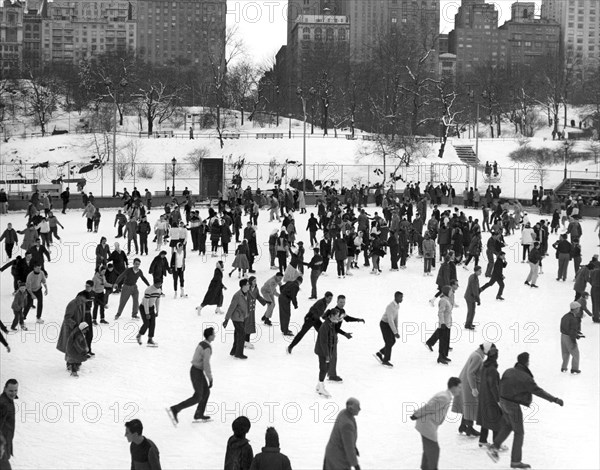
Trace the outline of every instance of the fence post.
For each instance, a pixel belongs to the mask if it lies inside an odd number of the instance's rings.
[[[163,172],[164,179],[164,183],[165,191],[166,193],[167,185],[167,180],[168,176],[167,171],[168,173],[168,167],[166,163],[165,162],[164,169],[164,174]]]
[[[370,185],[370,165],[367,165],[367,189]]]
[[[517,171],[516,167],[515,169],[513,169],[514,176],[513,193],[513,199],[516,199],[517,177],[518,179]]]
[[[256,164],[256,188],[258,191],[259,181],[259,173],[260,169],[259,168],[259,164]]]
[[[343,188],[343,181],[344,169],[344,165],[341,165],[341,174],[340,189]]]

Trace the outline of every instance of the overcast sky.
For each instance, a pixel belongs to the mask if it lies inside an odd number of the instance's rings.
[[[255,63],[260,64],[274,57],[279,48],[286,43],[286,36],[287,0],[227,0],[228,10],[227,20],[228,26],[238,24],[240,32],[243,36],[248,57]],[[453,29],[454,16],[462,0],[440,0],[441,8],[441,22],[440,26],[441,32],[447,33]],[[496,0],[487,2],[496,4],[496,8],[500,11],[500,25],[510,18],[510,6],[517,0]],[[538,15],[541,0],[536,0]]]

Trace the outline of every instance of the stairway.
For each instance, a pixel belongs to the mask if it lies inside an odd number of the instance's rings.
[[[558,185],[554,192],[558,197],[566,197],[570,195],[574,197],[580,196],[585,200],[587,200],[596,197],[600,191],[600,180],[596,179],[587,179],[573,178],[571,179],[565,179],[562,183]]]
[[[460,160],[467,165],[477,168],[480,163],[471,145],[453,145]]]

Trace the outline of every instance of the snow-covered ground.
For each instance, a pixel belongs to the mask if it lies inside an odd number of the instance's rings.
[[[247,162],[242,172],[244,185],[264,189],[272,186],[269,180],[269,162],[276,160],[280,166],[287,160],[301,163],[303,159],[302,122],[294,119],[282,118],[278,127],[259,127],[248,121],[241,127],[238,117],[228,130],[242,135],[240,139],[227,139],[222,149],[214,130],[196,131],[194,141],[187,138],[145,138],[133,137],[138,132],[136,117],[126,116],[124,126],[118,130],[132,132],[131,136],[117,135],[118,158],[127,159],[132,145],[136,150],[137,174],[141,166],[148,166],[155,174],[150,178],[126,176],[116,184],[118,190],[127,187],[148,188],[152,191],[163,191],[172,184],[172,157],[178,160],[176,188],[181,189],[186,186],[197,194],[199,186],[199,175],[186,160],[189,153],[200,148],[206,149],[211,157],[224,158],[226,162],[236,162],[242,158]],[[62,174],[57,165],[69,161],[76,166],[73,177],[77,178],[79,167],[88,163],[92,157],[105,153],[112,154],[112,135],[106,136],[107,145],[102,134],[75,134],[21,139],[16,131],[7,143],[0,142],[0,179],[16,179],[20,173],[29,178],[39,178],[42,183],[48,183]],[[362,133],[357,131],[358,140],[346,140],[345,136],[322,138],[320,129],[315,128],[315,134],[306,141],[307,179],[333,181],[348,187],[354,184],[372,184],[383,179],[374,172],[383,169],[383,163],[370,142],[362,140]],[[539,168],[530,163],[515,163],[507,156],[519,147],[519,140],[511,137],[495,139],[481,138],[479,144],[479,158],[482,163],[497,161],[501,176],[487,181],[481,168],[477,176],[477,185],[482,192],[488,184],[500,185],[503,195],[508,198],[529,198],[534,185],[555,188],[563,179],[564,165],[547,166],[541,175]],[[398,172],[405,181],[418,181],[451,182],[460,193],[467,182],[473,187],[475,182],[474,168],[469,170],[458,158],[451,143],[476,145],[474,139],[466,139],[464,134],[461,139],[451,139],[442,160],[437,157],[440,144],[431,145],[429,155]],[[103,170],[98,169],[86,174],[86,190],[104,196],[112,194],[112,167],[110,162]],[[568,176],[575,178],[600,178],[600,168],[591,155],[589,160],[568,165]],[[538,131],[528,143],[533,147],[547,147],[562,149],[563,142],[551,140],[550,129],[546,127]],[[288,179],[302,178],[302,166],[289,165]],[[283,133],[284,139],[256,139],[256,133]],[[577,142],[573,150],[577,152],[589,152],[588,141]],[[30,165],[50,161],[49,168],[32,171]],[[388,158],[386,170],[388,174],[395,168],[394,160]],[[30,186],[18,188],[14,185],[6,189],[30,191]],[[578,110],[572,109],[568,117],[579,118]],[[296,137],[288,139],[289,124]],[[505,132],[510,133],[510,124],[504,124]],[[396,186],[401,189],[405,184],[400,180]],[[481,133],[484,137],[486,129],[482,125]],[[279,174],[283,167],[279,166],[275,171]],[[65,122],[64,115],[57,123]],[[176,129],[179,134],[184,129]]]
[[[124,436],[124,420],[142,419],[145,434],[159,446],[163,469],[222,469],[227,438],[231,435],[231,422],[242,413],[253,422],[248,436],[256,454],[264,444],[264,429],[272,424],[279,430],[282,451],[290,457],[294,469],[321,469],[325,446],[337,413],[351,395],[361,400],[362,411],[357,418],[361,468],[370,469],[418,468],[421,457],[421,440],[409,418],[414,409],[444,388],[449,376],[458,376],[469,354],[484,340],[494,341],[500,349],[500,373],[515,363],[517,354],[527,350],[531,355],[531,369],[539,385],[566,402],[563,408],[535,397],[533,406],[526,411],[524,461],[543,469],[600,469],[599,330],[586,315],[582,322],[585,339],[580,340],[582,375],[561,374],[559,321],[573,298],[571,264],[567,283],[555,281],[556,262],[552,254],[544,262],[544,272],[535,291],[523,285],[529,267],[519,262],[518,234],[508,238],[505,302],[495,301],[495,286],[484,293],[476,318],[479,325],[473,334],[462,329],[466,312],[463,294],[470,271],[458,268],[460,286],[452,338],[451,366],[436,365],[436,355],[423,347],[423,341],[434,329],[438,311],[426,302],[435,291],[435,277],[422,277],[422,260],[411,258],[405,271],[389,272],[389,256],[382,259],[383,275],[375,278],[363,267],[344,280],[338,280],[330,264],[328,276],[319,280],[319,293],[346,294],[348,314],[365,318],[366,324],[346,324],[344,330],[354,333],[353,339],[340,338],[338,368],[344,384],[326,384],[333,397],[326,401],[315,394],[318,371],[313,332],[309,333],[289,357],[284,350],[289,341],[277,329],[257,325],[256,349],[247,351],[248,361],[233,360],[228,354],[233,336],[231,326],[223,332],[222,318],[207,307],[198,318],[195,309],[203,297],[216,261],[189,253],[186,274],[188,298],[173,300],[171,278],[167,279],[155,337],[158,349],[140,347],[134,340],[139,324],[128,320],[129,304],[121,321],[113,322],[119,296],[111,296],[107,324],[95,329],[95,359],[84,363],[78,380],[68,376],[62,354],[54,348],[65,306],[93,275],[94,248],[102,234],[114,242],[113,211],[104,210],[99,234],[87,234],[80,210],[58,215],[65,228],[62,242],[54,245],[49,270],[49,294],[45,299],[43,326],[27,321],[31,331],[9,335],[12,352],[0,351],[0,383],[14,376],[20,382],[13,464],[14,469],[116,469],[130,466],[129,447]],[[214,325],[218,332],[213,348],[214,381],[208,409],[215,422],[192,425],[192,408],[181,413],[179,427],[174,429],[163,409],[193,394],[188,374],[192,355],[205,327]],[[441,469],[493,469],[509,467],[509,452],[495,465],[477,445],[477,440],[457,435],[459,418],[451,413],[440,429]],[[404,303],[400,306],[401,338],[393,349],[392,370],[380,366],[371,355],[383,345],[378,322],[395,289],[404,291]],[[256,267],[259,286],[271,276],[266,240],[275,226],[262,211],[257,234],[262,254]],[[6,324],[11,323],[12,279],[8,269],[0,278],[1,320]],[[599,251],[594,220],[583,220],[583,262]],[[310,285],[302,284],[298,310],[292,311],[293,330],[298,329],[312,301],[308,301]],[[2,230],[11,221],[19,230],[24,224],[23,212],[0,217]],[[238,287],[236,275],[226,279],[225,308]],[[308,235],[303,232],[307,217],[298,215],[299,238],[308,246]],[[141,258],[145,272],[155,254],[153,245],[149,256]],[[234,258],[230,256],[226,263],[228,270]],[[150,213],[151,224],[158,213]],[[264,309],[258,306],[257,319]]]

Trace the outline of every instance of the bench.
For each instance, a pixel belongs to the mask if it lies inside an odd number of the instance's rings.
[[[351,134],[346,134],[346,139],[349,140],[355,140],[357,139],[356,136],[352,136]]]
[[[222,138],[225,139],[240,139],[240,133],[222,133]]]
[[[362,140],[367,141],[375,141],[377,140],[377,136],[369,135],[363,135],[362,138]]]
[[[170,138],[174,137],[174,131],[172,130],[166,130],[164,131],[158,131],[154,132],[154,137],[157,138]]]
[[[256,136],[257,139],[282,139],[284,138],[284,134],[282,133],[257,133]]]

